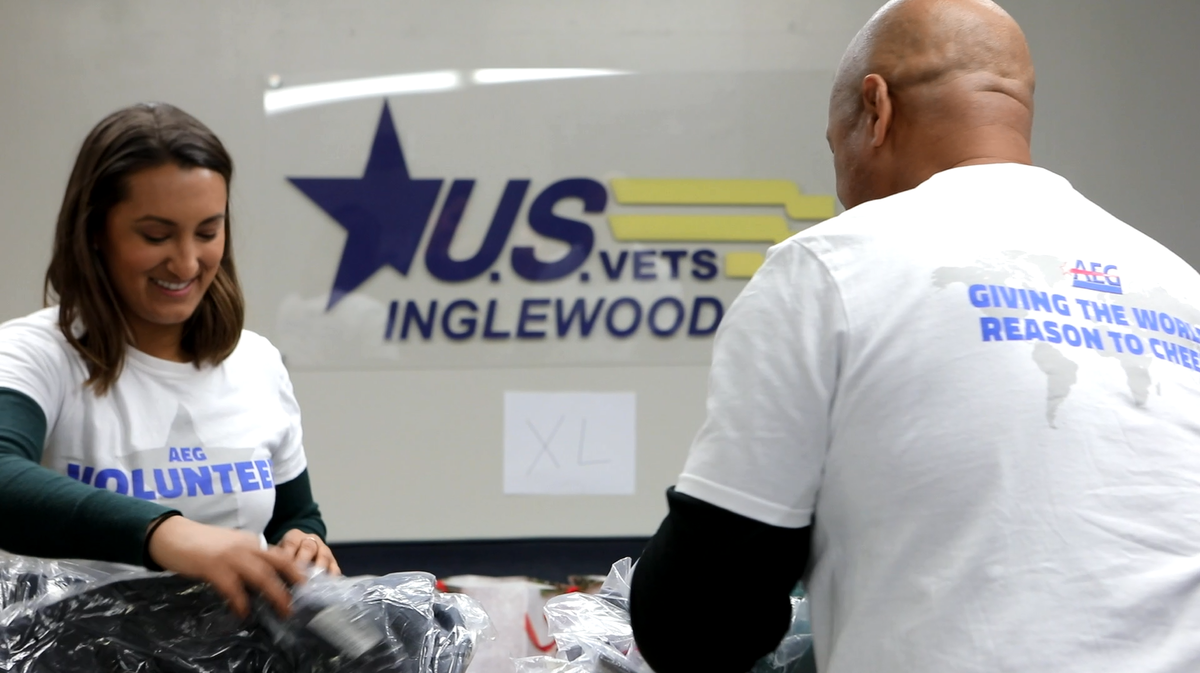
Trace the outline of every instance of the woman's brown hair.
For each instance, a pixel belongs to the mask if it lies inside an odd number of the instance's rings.
[[[127,345],[134,340],[96,245],[106,229],[109,210],[128,196],[128,178],[135,173],[167,164],[211,170],[225,177],[227,196],[233,173],[232,159],[214,133],[195,118],[170,104],[136,104],[113,113],[99,123],[84,140],[69,180],[58,218],[51,261],[45,278],[44,301],[49,306],[53,295],[59,306],[59,329],[88,365],[89,377],[86,382],[98,396],[106,393],[121,374]],[[220,363],[235,350],[244,324],[244,301],[233,261],[229,208],[226,202],[224,254],[218,272],[194,314],[184,324],[182,349],[191,356],[196,366]]]

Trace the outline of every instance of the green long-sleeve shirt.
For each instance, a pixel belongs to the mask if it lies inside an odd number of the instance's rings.
[[[15,554],[55,558],[82,558],[147,566],[149,560],[144,557],[147,529],[154,520],[174,510],[155,503],[89,486],[40,465],[46,433],[46,417],[35,401],[21,392],[0,387],[0,548]],[[308,474],[306,469],[296,478],[276,486],[274,511],[263,535],[272,543],[278,542],[288,530],[297,529],[325,537],[326,529],[318,507],[313,498]]]

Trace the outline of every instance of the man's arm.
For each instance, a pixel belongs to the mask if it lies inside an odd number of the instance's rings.
[[[675,488],[668,492],[670,512],[634,570],[631,605],[634,635],[648,662],[660,673],[699,671],[706,673],[746,673],[754,661],[777,646],[789,625],[789,595],[806,567],[809,551],[809,535],[831,436],[831,418],[848,330],[840,292],[831,272],[803,240],[792,239],[772,248],[763,264],[723,318],[714,343],[705,423],[697,434]]]
[[[667,493],[670,512],[650,541],[637,564],[632,580],[631,609],[632,623],[640,653],[657,673],[746,673],[758,659],[774,650],[789,629],[792,614],[789,596],[803,572],[808,558],[811,528],[785,528],[768,525],[728,511],[671,489]]]

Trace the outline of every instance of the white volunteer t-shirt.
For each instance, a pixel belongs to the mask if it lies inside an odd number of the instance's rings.
[[[0,325],[0,387],[19,391],[34,399],[46,415],[47,433],[42,465],[93,486],[159,503],[199,522],[262,533],[271,517],[275,500],[274,486],[298,477],[306,467],[298,405],[279,353],[264,337],[245,330],[234,352],[221,365],[201,367],[162,360],[130,348],[120,377],[107,394],[100,398],[83,385],[88,375],[84,361],[63,337],[58,327],[56,306]]]
[[[808,579],[818,666],[823,673],[876,671],[1060,673],[1064,671],[1200,672],[1200,310],[1200,276],[1176,255],[1086,200],[1066,180],[1039,168],[1009,164],[966,167],[940,173],[914,190],[862,205],[777,245],[727,314],[716,337],[707,416],[676,489],[769,525],[815,527]]]

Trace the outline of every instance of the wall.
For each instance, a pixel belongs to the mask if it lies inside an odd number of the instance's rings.
[[[74,154],[87,130],[107,112],[136,100],[167,100],[193,113],[220,134],[239,164],[234,200],[237,251],[249,302],[248,326],[279,342],[279,307],[293,287],[327,287],[336,257],[306,271],[339,234],[283,180],[285,175],[358,175],[379,113],[379,100],[351,102],[287,119],[265,117],[261,101],[269,74],[279,74],[286,85],[406,72],[487,67],[597,67],[636,71],[617,103],[603,108],[597,89],[546,89],[532,96],[565,100],[556,114],[582,121],[592,143],[575,153],[541,142],[536,125],[523,124],[517,93],[492,100],[447,97],[393,102],[410,164],[432,175],[551,178],[570,170],[601,170],[609,154],[628,148],[627,166],[660,175],[787,177],[817,194],[834,191],[822,120],[828,83],[845,44],[878,4],[873,0],[804,0],[415,2],[280,0],[249,2],[2,0],[0,9],[0,156],[7,158],[0,179],[0,320],[36,310],[55,217]],[[676,365],[297,370],[292,377],[306,417],[306,442],[315,485],[335,541],[651,533],[665,511],[662,492],[675,478],[703,414],[706,367],[696,362]],[[1034,157],[1110,210],[1200,265],[1200,231],[1191,223],[1195,137],[1189,120],[1198,100],[1189,75],[1200,54],[1190,27],[1200,24],[1200,5],[1187,1],[1125,2],[1013,0],[1005,4],[1027,31],[1039,70]],[[637,495],[544,498],[503,496],[500,479],[503,390],[635,390],[639,400]],[[780,132],[764,142],[761,127]]]

